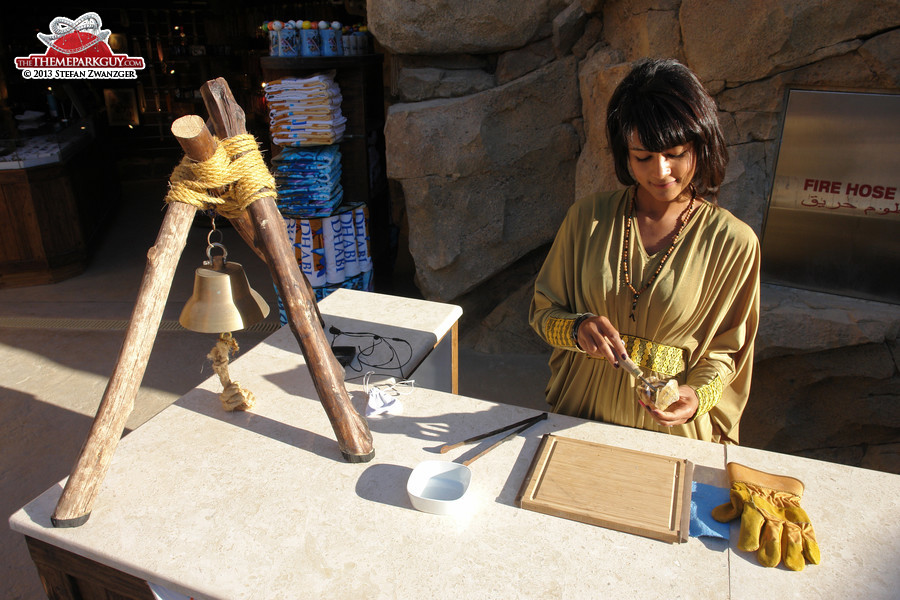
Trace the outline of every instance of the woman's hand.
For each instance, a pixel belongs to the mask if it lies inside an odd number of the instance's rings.
[[[679,399],[671,404],[665,411],[661,411],[655,408],[650,404],[644,405],[652,417],[661,425],[666,427],[670,427],[683,424],[689,421],[695,414],[699,406],[699,401],[693,388],[687,385],[683,385],[679,387]]]
[[[613,366],[618,368],[619,360],[627,357],[627,353],[619,333],[606,316],[594,316],[586,319],[580,323],[577,332],[577,339],[579,347],[590,356],[607,359]]]

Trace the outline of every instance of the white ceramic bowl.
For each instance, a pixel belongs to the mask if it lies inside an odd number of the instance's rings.
[[[434,460],[422,462],[414,468],[407,482],[407,491],[412,504],[417,510],[437,514],[456,514],[461,510],[471,479],[471,470],[467,466],[451,462]]]

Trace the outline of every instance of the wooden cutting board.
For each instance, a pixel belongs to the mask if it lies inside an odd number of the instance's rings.
[[[518,505],[525,509],[673,543],[687,541],[689,530],[690,499],[693,464],[689,461],[552,435],[544,436],[517,498]]]

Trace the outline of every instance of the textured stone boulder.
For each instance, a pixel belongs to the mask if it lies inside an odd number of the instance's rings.
[[[705,82],[720,82],[732,86],[761,79],[802,66],[814,64],[827,58],[852,52],[874,33],[896,28],[900,22],[900,6],[896,0],[873,0],[865,2],[848,2],[844,0],[744,0],[736,2],[709,2],[705,0],[682,0],[680,11],[680,22],[684,37],[684,57]]]
[[[412,102],[430,99],[461,97],[493,88],[495,84],[494,76],[480,69],[460,69],[456,70],[435,68],[401,68],[398,82],[401,92],[400,98],[406,102]]]
[[[623,56],[621,52],[605,49],[593,54],[582,61],[579,67],[579,88],[581,97],[586,143],[579,158],[576,175],[575,197],[582,197],[596,191],[614,189],[620,186],[615,175],[605,131],[605,118],[608,101],[614,89],[630,69],[630,65],[623,62]]]
[[[397,54],[441,54],[497,52],[524,46],[547,20],[548,0],[488,0],[476,2],[458,2],[451,0],[380,0],[368,3],[368,27],[384,47]]]
[[[871,343],[763,360],[755,364],[750,398],[741,425],[741,443],[749,446],[900,474],[900,375],[898,371],[900,347],[896,341]]]
[[[769,284],[763,284],[761,296],[761,311],[764,317],[761,321],[756,343],[755,354],[757,361],[781,356],[823,351],[828,349],[873,344],[889,343],[900,338],[900,306]]]
[[[450,301],[494,275],[531,250],[551,240],[572,198],[575,163],[580,150],[580,139],[572,123],[580,115],[574,58],[552,63],[510,83],[464,98],[397,104],[390,108],[385,129],[386,142],[391,151],[387,175],[402,185],[410,231],[410,252],[415,257],[417,284],[427,298]]]
[[[697,31],[683,31],[679,21],[679,8],[682,3],[678,0],[608,0],[602,6],[603,30],[603,44],[622,53],[628,61],[644,57],[667,57],[683,59],[682,36],[699,35]],[[722,39],[714,29],[702,29],[702,37],[711,37],[721,43]]]
[[[506,52],[499,56],[495,74],[498,84],[506,83],[524,75],[550,62],[556,58],[552,39],[547,38],[536,42],[524,47]]]

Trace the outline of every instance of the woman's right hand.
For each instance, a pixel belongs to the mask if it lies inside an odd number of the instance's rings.
[[[618,369],[620,359],[627,358],[627,353],[619,333],[606,316],[592,316],[581,322],[577,331],[577,341],[580,348],[589,355],[598,358],[604,358]]]

